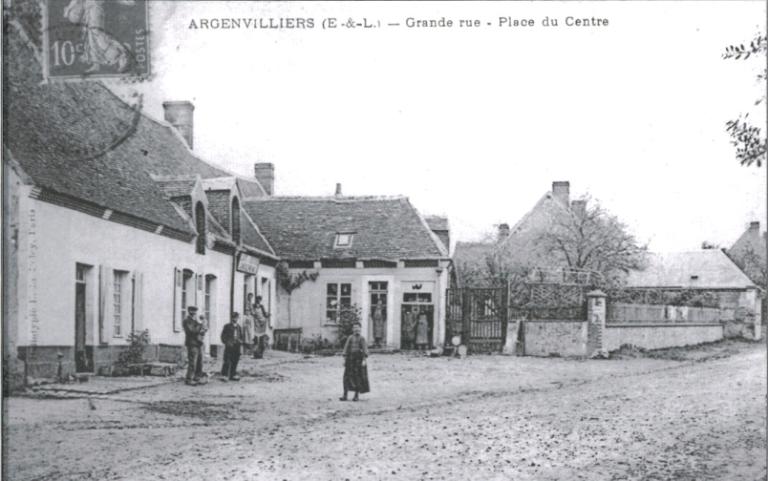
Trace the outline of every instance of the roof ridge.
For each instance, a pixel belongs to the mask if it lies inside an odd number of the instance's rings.
[[[246,199],[247,202],[256,201],[264,202],[269,201],[323,201],[344,203],[345,202],[385,201],[395,201],[408,200],[408,197],[403,195],[387,196],[379,196],[371,195],[369,196],[272,196],[257,198],[250,198]]]
[[[161,175],[149,173],[150,177],[157,182],[163,182],[186,181],[191,181],[196,180],[199,174],[181,175]]]
[[[247,178],[236,173],[211,161],[201,158],[187,143],[186,139],[182,135],[176,128],[165,120],[161,120],[141,108],[139,111],[139,115],[156,124],[161,127],[169,129],[181,144],[185,148],[188,150],[189,154],[197,160],[213,168],[226,173],[230,176],[250,182],[255,182],[266,196],[266,192],[260,182],[255,178]],[[115,99],[129,108],[133,108],[126,101],[113,91],[108,85],[101,81],[94,81],[94,84],[99,86],[105,90]]]

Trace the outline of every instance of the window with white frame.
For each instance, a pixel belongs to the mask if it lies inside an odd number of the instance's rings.
[[[126,321],[126,307],[130,304],[126,294],[127,288],[128,272],[115,270],[113,274],[113,288],[112,292],[113,300],[113,337],[122,337],[124,321]]]
[[[215,296],[216,276],[208,274],[205,278],[204,301],[204,312],[206,323],[206,327],[209,328],[212,324],[214,311],[213,307],[215,304]]]
[[[330,323],[338,323],[340,319],[340,315],[343,308],[351,306],[351,283],[327,283],[326,300],[326,321]]]
[[[194,275],[192,271],[188,269],[184,269],[182,273],[181,294],[181,310],[179,319],[184,320],[187,314],[186,308],[190,305],[194,305],[195,293]]]

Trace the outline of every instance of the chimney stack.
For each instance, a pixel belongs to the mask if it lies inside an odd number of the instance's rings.
[[[162,103],[164,110],[164,116],[165,120],[178,130],[187,143],[191,150],[193,147],[193,119],[194,105],[188,101],[167,101]]]
[[[274,195],[274,163],[254,163],[254,176],[269,196]]]
[[[510,233],[510,228],[509,224],[505,223],[503,223],[498,225],[497,241],[500,242],[509,237]]]
[[[562,202],[566,207],[570,205],[569,190],[570,185],[568,181],[554,181],[552,184],[552,193],[554,197]]]
[[[335,194],[335,196],[342,196],[342,184],[340,183],[336,183]]]
[[[752,231],[758,231],[759,233],[760,227],[760,222],[758,221],[751,221],[749,225],[749,230]]]

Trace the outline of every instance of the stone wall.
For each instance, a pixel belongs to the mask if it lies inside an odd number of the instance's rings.
[[[670,347],[700,344],[706,342],[713,342],[723,338],[723,326],[719,324],[691,324],[685,325],[657,324],[655,325],[628,325],[616,326],[606,325],[604,333],[604,350],[611,351],[617,349],[622,345],[629,344],[647,349],[656,349]]]
[[[523,326],[524,355],[535,356],[587,356],[587,322],[583,321],[561,320],[554,321],[524,321]]]
[[[54,378],[58,376],[59,364],[61,364],[61,374],[65,376],[76,374],[73,346],[21,346],[18,350],[18,358],[21,362],[28,378]],[[187,361],[183,346],[159,344],[147,345],[143,359],[148,362],[160,362],[181,365]],[[111,374],[112,369],[119,358],[121,352],[127,350],[129,346],[113,345],[106,345],[93,347],[93,373],[107,375]]]

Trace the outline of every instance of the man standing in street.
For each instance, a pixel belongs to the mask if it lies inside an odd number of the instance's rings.
[[[190,305],[187,309],[187,316],[183,322],[183,326],[185,334],[185,345],[187,349],[188,359],[187,357],[188,364],[185,384],[189,385],[198,385],[203,372],[202,360],[203,356],[201,351],[203,343],[203,338],[206,331],[205,326],[196,319],[197,307]]]
[[[226,377],[222,380],[228,379],[234,381],[239,381],[240,378],[237,375],[237,367],[240,357],[241,347],[243,340],[243,333],[242,328],[238,323],[239,313],[233,312],[231,318],[231,322],[225,325],[221,334],[221,340],[224,345],[224,360],[222,370],[222,375]]]

